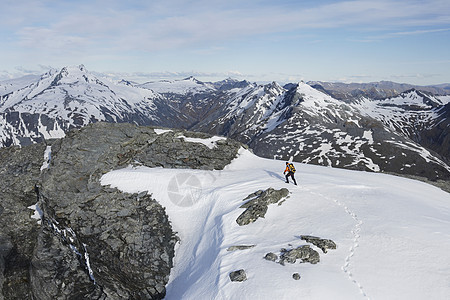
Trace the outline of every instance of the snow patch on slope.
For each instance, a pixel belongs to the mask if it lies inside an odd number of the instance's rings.
[[[212,136],[214,137],[204,139],[200,138],[184,137],[186,136],[181,135],[177,137],[180,138],[181,138],[188,142],[197,143],[203,144],[204,145],[211,149],[215,148],[217,146],[217,142],[222,140],[226,140],[226,138],[224,137]]]

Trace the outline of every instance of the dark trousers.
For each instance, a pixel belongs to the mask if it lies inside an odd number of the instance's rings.
[[[288,172],[285,177],[286,177],[286,183],[289,183],[289,176],[291,177],[295,185],[297,185],[296,181],[294,177],[294,173],[292,172]]]

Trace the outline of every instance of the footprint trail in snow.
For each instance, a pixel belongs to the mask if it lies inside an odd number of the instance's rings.
[[[366,298],[370,299],[364,290],[362,285],[357,280],[350,271],[349,268],[351,260],[354,255],[356,250],[359,246],[359,240],[361,231],[361,227],[363,223],[353,211],[339,201],[331,198],[319,193],[309,191],[310,193],[324,198],[325,199],[332,201],[344,209],[344,210],[356,223],[353,228],[351,232],[353,236],[353,245],[349,248],[350,253],[345,259],[345,263],[341,268],[343,272],[347,274],[348,278],[357,286],[361,294]]]

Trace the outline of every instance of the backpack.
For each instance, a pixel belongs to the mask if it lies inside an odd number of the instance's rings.
[[[291,163],[289,163],[288,166],[289,170],[293,173],[295,173],[296,170],[293,164]]]

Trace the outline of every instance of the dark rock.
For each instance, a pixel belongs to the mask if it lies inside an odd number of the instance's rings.
[[[128,194],[99,184],[101,176],[109,171],[131,164],[152,167],[160,166],[174,168],[221,169],[236,157],[240,144],[229,140],[223,140],[212,149],[200,143],[187,142],[183,137],[206,138],[210,136],[178,130],[159,135],[150,127],[140,127],[128,124],[116,124],[96,123],[68,133],[66,137],[52,143],[50,166],[41,172],[40,168],[44,160],[45,144],[37,144],[21,148],[15,147],[0,149],[0,179],[2,183],[0,211],[0,223],[2,230],[0,234],[0,299],[162,299],[165,295],[165,286],[168,281],[177,240],[164,209],[150,193]],[[41,226],[31,216],[34,212],[27,207],[37,202],[43,214]],[[39,194],[34,190],[37,182]]]
[[[322,253],[327,253],[327,250],[330,249],[336,249],[337,246],[336,245],[332,240],[326,239],[322,239],[318,237],[302,235],[300,238],[305,241],[314,245],[319,248],[324,252]]]
[[[274,204],[278,203],[282,199],[288,197],[289,193],[289,190],[285,188],[278,190],[272,188],[268,188],[267,190],[263,191],[261,190],[247,196],[244,200],[250,200],[244,204],[239,207],[247,209],[237,218],[236,222],[241,226],[249,224],[256,221],[259,217],[264,217],[267,211],[269,204]]]
[[[294,280],[299,280],[301,277],[299,273],[294,273],[292,277],[293,277]]]
[[[292,264],[296,262],[297,259],[300,259],[302,264],[303,263],[307,262],[312,264],[316,264],[320,261],[320,257],[318,252],[314,250],[308,245],[304,245],[281,253],[280,259],[280,263],[284,265],[284,261]]]
[[[230,273],[229,276],[231,281],[235,281],[239,282],[246,281],[247,279],[245,271],[242,269]]]
[[[264,258],[265,259],[270,261],[274,261],[275,262],[278,258],[279,257],[275,254],[271,252],[270,252],[266,254]]]
[[[257,245],[238,245],[236,246],[229,246],[231,247],[227,248],[227,251],[244,250],[252,248],[256,246]]]
[[[267,204],[257,203],[255,203],[250,206],[237,218],[236,222],[241,226],[249,224],[255,222],[258,218],[263,217],[264,217],[266,213],[268,208]]]
[[[0,278],[0,299],[32,299],[32,290],[30,286],[30,271],[33,252],[36,246],[38,233],[40,226],[36,220],[31,218],[33,211],[29,207],[37,202],[34,187],[40,176],[40,168],[43,163],[45,144],[36,144],[25,147],[0,148],[0,180],[1,184],[0,195]]]

